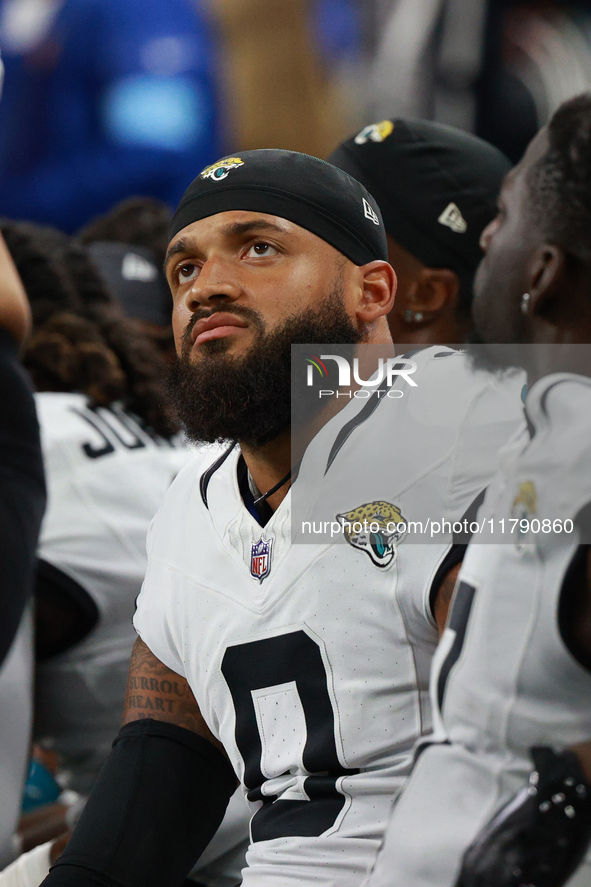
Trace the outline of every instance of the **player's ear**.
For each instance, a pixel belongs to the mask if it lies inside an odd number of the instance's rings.
[[[543,244],[534,253],[530,262],[529,271],[529,306],[530,312],[533,316],[546,317],[554,315],[559,303],[563,303],[564,283],[563,277],[567,272],[565,254],[561,248],[552,244]]]
[[[460,288],[460,281],[457,273],[450,269],[424,267],[419,272],[408,289],[403,305],[396,304],[397,313],[410,322],[416,322],[433,320],[450,311],[455,312]]]
[[[356,314],[361,324],[372,324],[390,312],[393,307],[397,284],[396,275],[391,265],[384,261],[376,260],[358,268],[360,279],[360,285],[356,308]]]

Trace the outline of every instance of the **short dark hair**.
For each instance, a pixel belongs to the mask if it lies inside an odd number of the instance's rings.
[[[528,185],[531,211],[537,226],[549,240],[586,263],[591,263],[591,91],[566,101],[554,114],[548,126],[549,148],[543,157],[533,165],[528,176]]]
[[[82,391],[93,404],[107,406],[119,399],[149,427],[165,438],[178,431],[179,426],[168,400],[165,383],[166,367],[163,357],[137,323],[126,317],[105,287],[85,247],[56,229],[24,222],[13,222],[2,218],[0,228],[21,278],[31,304],[33,319],[33,330],[22,357],[38,391]]]

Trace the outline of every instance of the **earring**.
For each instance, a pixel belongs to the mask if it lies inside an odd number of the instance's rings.
[[[527,315],[529,312],[529,303],[531,297],[529,293],[525,293],[522,298],[521,303],[521,310],[522,314]]]
[[[419,312],[414,312],[409,309],[405,309],[405,319],[407,323],[417,322],[421,322],[424,318],[423,313]]]

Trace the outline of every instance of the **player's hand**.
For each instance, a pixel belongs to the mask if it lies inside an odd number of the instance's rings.
[[[456,887],[561,887],[581,862],[591,837],[591,788],[585,781],[576,755],[569,751],[557,753],[548,748],[532,748],[535,769],[530,776],[529,784],[504,806],[483,829],[465,853]]]

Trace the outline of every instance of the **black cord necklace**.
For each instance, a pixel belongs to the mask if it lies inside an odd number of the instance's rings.
[[[266,501],[269,497],[279,490],[291,477],[293,472],[293,468],[290,468],[289,472],[274,486],[264,494],[255,499],[253,504],[257,506],[261,503]]]

